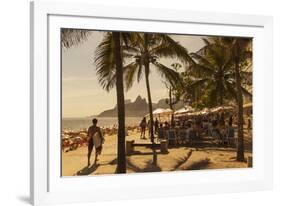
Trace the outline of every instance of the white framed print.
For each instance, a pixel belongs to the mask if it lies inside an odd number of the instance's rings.
[[[43,1],[33,1],[31,5],[31,180],[31,200],[34,205],[57,203],[90,202],[96,201],[160,197],[229,192],[239,192],[271,189],[273,180],[273,127],[273,118],[272,17],[173,10],[95,5],[95,4]]]

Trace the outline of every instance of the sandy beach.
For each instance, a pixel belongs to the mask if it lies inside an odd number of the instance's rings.
[[[157,153],[157,165],[152,165],[153,155],[152,149],[144,147],[136,147],[134,155],[127,156],[127,173],[142,172],[174,171],[188,170],[209,169],[241,168],[247,168],[247,162],[239,162],[235,160],[236,156],[236,148],[214,144],[213,142],[207,141],[191,144],[189,145],[169,146],[168,154],[162,154],[158,148]],[[83,146],[79,147],[75,150],[66,152],[62,152],[62,176],[91,175],[114,174],[116,169],[117,145],[117,135],[105,135],[105,142],[103,146],[103,150],[96,165],[93,165],[94,157],[94,152],[93,150],[91,161],[91,166],[87,167],[87,146]],[[244,132],[245,150],[245,157],[252,156],[252,138],[250,133],[245,128]],[[141,140],[139,132],[136,130],[129,130],[126,140],[134,140],[139,143],[149,142],[149,139]]]

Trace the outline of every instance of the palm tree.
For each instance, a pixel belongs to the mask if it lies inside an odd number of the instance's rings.
[[[125,108],[124,97],[123,74],[123,55],[126,55],[122,50],[123,43],[127,44],[126,43],[128,39],[128,33],[120,32],[107,32],[104,37],[101,43],[99,44],[95,53],[95,60],[97,73],[99,77],[99,82],[106,91],[110,91],[116,85],[117,104],[118,118],[118,149],[117,162],[117,173],[126,173],[126,166],[125,143]]]
[[[144,73],[149,107],[150,123],[153,123],[152,102],[149,75],[151,72],[151,65],[153,65],[153,68],[160,73],[162,77],[163,77],[173,85],[179,80],[179,76],[178,72],[160,63],[159,59],[163,57],[168,58],[177,58],[183,62],[186,63],[190,61],[193,61],[189,55],[186,49],[177,42],[172,39],[169,35],[163,34],[137,33],[133,33],[133,40],[130,45],[124,50],[133,55],[134,61],[128,63],[124,70],[125,75],[126,86],[128,90],[132,85],[136,77],[139,83]],[[152,144],[154,141],[153,124],[150,124],[150,137]],[[131,56],[125,59],[129,61],[133,59]]]
[[[103,42],[99,46],[97,50],[97,55],[96,59],[97,65],[97,72],[99,76],[100,83],[108,92],[116,84],[117,103],[118,117],[118,144],[117,167],[117,173],[126,173],[125,141],[125,114],[123,80],[123,66],[121,53],[120,32],[110,32],[107,33]],[[91,32],[87,30],[67,29],[61,29],[61,43],[64,48],[69,48],[73,46],[81,43],[82,41],[86,40],[90,33]],[[123,37],[127,37],[127,33],[123,33]],[[114,68],[114,71],[111,70]]]
[[[237,151],[237,155],[236,157],[237,161],[243,161],[245,160],[244,155],[244,142],[243,121],[243,93],[242,95],[243,90],[241,80],[241,72],[243,68],[240,68],[244,65],[243,62],[247,61],[247,60],[252,58],[252,53],[250,49],[249,48],[250,43],[251,45],[252,40],[248,38],[234,38],[228,39],[224,38],[223,41],[228,44],[231,49],[234,63],[235,74],[236,84],[237,97],[238,111],[238,138]]]
[[[247,89],[243,87],[242,82],[243,78],[251,76],[251,73],[245,71],[245,67],[249,65],[249,61],[252,57],[252,53],[249,49],[251,39],[247,38],[229,38],[213,37],[210,42],[205,39],[206,46],[202,48],[197,54],[193,54],[191,55],[200,62],[194,66],[200,74],[200,72],[206,73],[207,77],[209,72],[209,77],[213,76],[216,83],[215,90],[219,89],[218,90],[221,95],[220,102],[222,105],[223,101],[223,91],[229,92],[235,99],[237,103],[238,107],[238,133],[237,156],[237,161],[244,161],[244,145],[243,122],[243,95],[251,96],[252,95]],[[206,77],[197,81],[199,85],[203,84],[208,81]],[[198,53],[202,53],[205,55],[199,55]]]
[[[209,91],[209,96],[214,99],[216,103],[223,105],[227,90],[233,90],[233,75],[231,75],[232,70],[229,66],[230,57],[230,53],[227,49],[220,46],[213,45],[211,46],[210,42],[206,39],[204,39],[206,45],[207,46],[200,50],[196,53],[192,53],[191,55],[197,63],[190,66],[194,79],[194,83],[190,86],[193,88],[203,88],[207,91]]]
[[[117,169],[117,173],[126,173],[126,167],[125,146],[125,107],[124,98],[123,77],[123,66],[122,62],[120,36],[120,32],[114,32],[112,33],[114,45],[114,53],[116,69],[116,90],[117,100],[118,122],[118,142]]]

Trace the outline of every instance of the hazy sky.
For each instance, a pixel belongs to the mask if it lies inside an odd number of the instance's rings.
[[[79,46],[75,46],[69,49],[63,49],[62,54],[62,117],[83,117],[98,114],[104,110],[113,108],[116,104],[116,92],[114,87],[109,93],[102,89],[98,82],[96,74],[95,66],[93,63],[94,54],[97,46],[102,40],[104,33],[102,32],[97,32],[93,31],[87,41],[83,42]],[[159,99],[167,98],[167,89],[163,83],[163,79],[155,72],[150,73],[150,83],[153,102],[158,102]],[[172,35],[173,39],[179,42],[188,49],[189,52],[195,52],[201,48],[204,44],[201,36],[176,35]],[[133,102],[139,94],[147,99],[146,88],[144,78],[139,83],[135,82],[132,88],[127,92],[125,92],[125,99],[131,99]],[[169,59],[161,60],[162,64],[169,66],[177,61]]]

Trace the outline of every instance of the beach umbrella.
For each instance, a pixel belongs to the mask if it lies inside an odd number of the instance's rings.
[[[176,115],[181,114],[183,114],[195,111],[194,108],[193,108],[190,106],[186,106],[176,111],[175,112],[174,114]]]
[[[158,108],[153,111],[153,116],[158,116],[159,120],[160,121],[161,121],[160,118],[161,118],[161,114],[164,114],[162,113],[166,110],[162,108]]]
[[[205,108],[201,110],[200,113],[201,114],[205,115],[206,114],[210,113],[210,109],[209,108]]]
[[[162,108],[158,108],[156,109],[152,112],[154,117],[158,117],[160,121],[161,116],[163,116],[163,115],[165,111],[166,110]],[[149,116],[149,114],[145,115],[146,118],[150,117]]]
[[[164,114],[168,114],[169,115],[173,113],[173,110],[169,108],[168,108],[164,110],[163,113]]]
[[[232,106],[217,106],[219,107],[212,108],[211,111],[213,113],[224,111],[230,111],[234,109],[234,107]]]
[[[160,108],[158,108],[154,110],[153,113],[153,114],[157,114],[155,115],[160,114],[161,114],[166,111],[164,110],[166,109]]]

